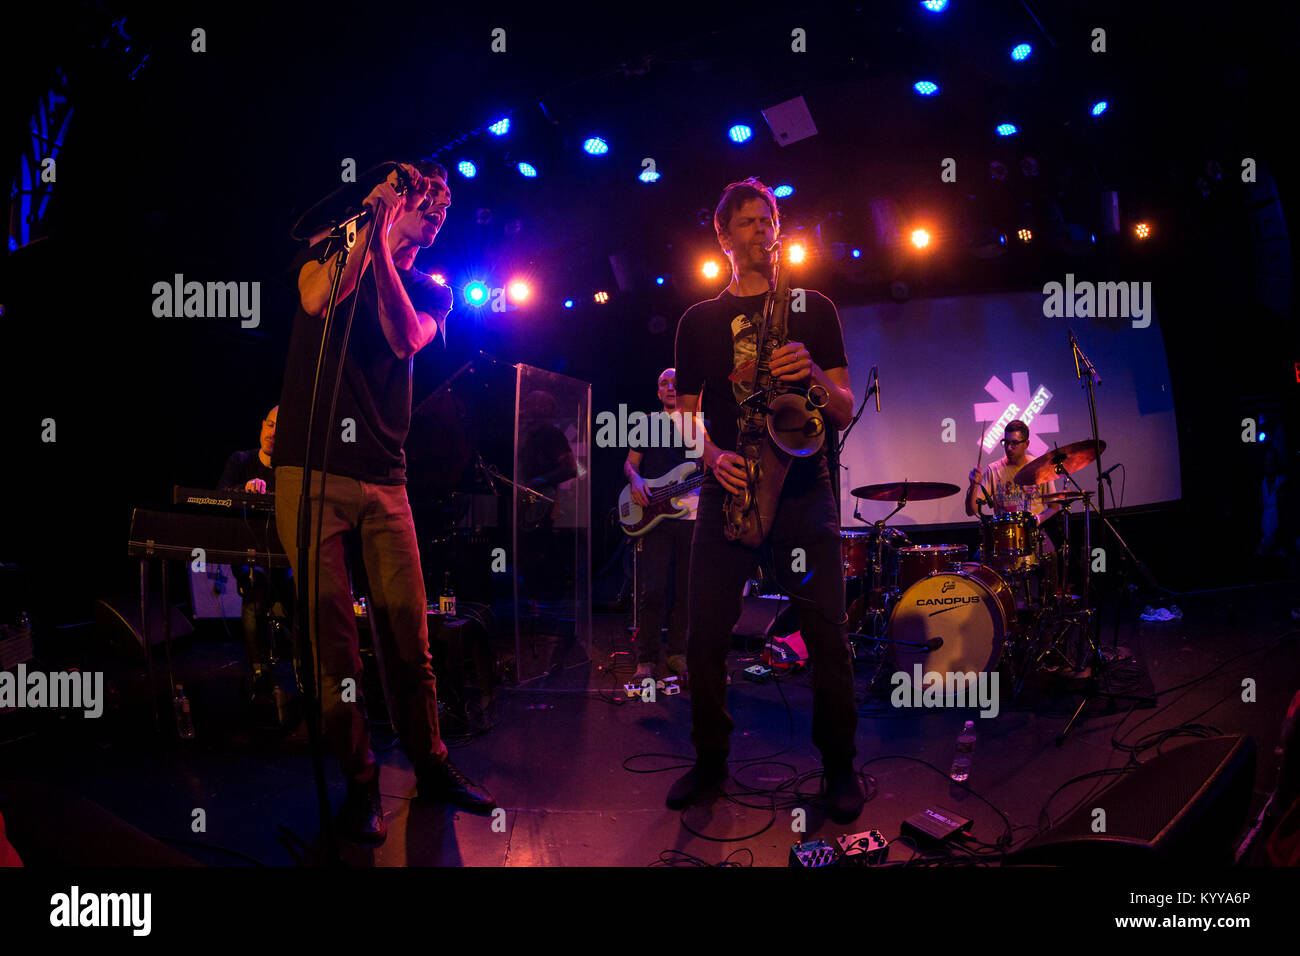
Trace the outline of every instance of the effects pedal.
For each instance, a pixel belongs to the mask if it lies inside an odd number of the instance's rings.
[[[797,868],[818,868],[832,866],[836,861],[836,849],[824,840],[816,840],[792,845],[789,857],[789,866]]]
[[[764,683],[772,679],[773,670],[760,664],[756,664],[744,669],[743,673],[747,680],[757,683]]]
[[[915,839],[920,846],[933,846],[945,843],[961,832],[969,832],[973,824],[972,820],[944,807],[928,808],[905,819],[901,826],[901,832]]]
[[[880,831],[875,829],[858,833],[842,835],[835,839],[840,851],[838,864],[848,866],[872,866],[886,862],[889,854],[889,842]]]
[[[670,676],[662,681],[660,685],[662,692],[665,696],[672,696],[681,694],[681,686],[678,678],[674,676]]]

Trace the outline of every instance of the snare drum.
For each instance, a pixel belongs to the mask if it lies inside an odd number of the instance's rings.
[[[901,590],[905,590],[934,571],[946,571],[955,563],[966,562],[969,552],[968,546],[953,544],[936,544],[915,546],[899,549],[898,554],[899,570],[898,585]]]
[[[982,532],[983,544],[981,555],[984,563],[995,568],[1004,574],[1027,571],[1037,567],[1040,562],[1041,548],[1037,520],[1031,512],[1021,511],[994,515],[985,525]]]
[[[907,539],[896,529],[884,528],[882,546],[876,527],[841,530],[842,566],[846,581],[863,577],[869,577],[866,587],[892,589],[897,575],[897,551],[900,546],[907,543]],[[880,568],[875,568],[878,546],[880,550]]]

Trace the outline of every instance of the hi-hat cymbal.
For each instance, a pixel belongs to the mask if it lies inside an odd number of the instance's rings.
[[[1033,460],[1021,468],[1014,477],[1015,483],[1022,486],[1038,485],[1053,480],[1059,473],[1074,473],[1095,460],[1100,452],[1104,452],[1107,444],[1103,441],[1084,440],[1058,447]],[[1061,467],[1058,472],[1058,463]]]
[[[957,485],[943,482],[916,482],[905,481],[884,483],[862,486],[851,491],[852,495],[864,499],[878,501],[898,501],[904,499],[911,501],[933,500],[948,497],[959,493],[960,489]]]

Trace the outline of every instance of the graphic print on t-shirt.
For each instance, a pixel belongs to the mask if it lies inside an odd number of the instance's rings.
[[[758,316],[748,316],[741,314],[733,318],[731,325],[733,356],[733,370],[729,376],[736,402],[741,404],[753,391],[757,365],[757,352]]]

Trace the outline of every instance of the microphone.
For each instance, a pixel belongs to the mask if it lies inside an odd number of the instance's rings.
[[[1102,472],[1101,478],[1109,480],[1110,473],[1120,467],[1124,463],[1117,463],[1109,468]]]
[[[353,222],[358,230],[373,218],[373,210],[368,206],[363,206],[360,212],[355,212],[350,200],[358,195],[363,196],[396,171],[398,195],[404,195],[423,186],[424,177],[416,171],[414,180],[399,163],[391,161],[376,165],[358,175],[357,182],[344,185],[309,208],[298,220],[290,230],[291,239],[307,242],[309,246],[314,246],[335,230]]]
[[[937,650],[944,645],[943,638],[935,637],[921,645],[922,649],[929,651]]]

